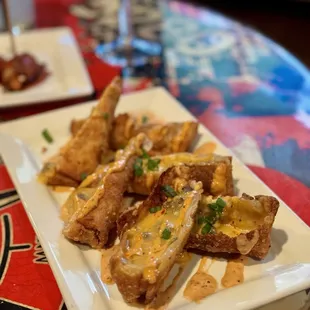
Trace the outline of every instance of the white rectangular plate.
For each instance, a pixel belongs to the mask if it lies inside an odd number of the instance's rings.
[[[50,75],[42,82],[26,90],[13,92],[5,91],[1,86],[0,91],[0,108],[16,106],[67,99],[86,96],[92,93],[93,87],[86,68],[77,43],[70,28],[66,27],[60,27],[58,28],[50,28],[28,31],[16,37],[16,45],[18,53],[29,53],[33,55],[39,63],[44,63]],[[9,37],[6,32],[0,35],[0,56],[8,59],[12,57],[10,53]]]
[[[69,309],[133,309],[124,303],[115,285],[107,286],[100,281],[100,252],[74,245],[66,240],[61,233],[63,225],[59,217],[59,203],[64,197],[51,191],[36,181],[36,175],[44,159],[57,151],[69,136],[69,124],[72,118],[81,118],[87,116],[95,103],[92,102],[14,121],[0,125],[0,152],[24,204],[26,210],[44,249]],[[221,289],[198,304],[193,304],[184,299],[183,292],[187,279],[197,268],[198,256],[192,260],[179,284],[177,292],[169,306],[169,309],[190,309],[194,306],[198,309],[250,309],[270,302],[301,290],[310,287],[310,247],[308,246],[310,238],[310,229],[281,201],[281,205],[272,232],[272,246],[266,259],[261,262],[250,260],[245,267],[245,283],[229,289]],[[193,116],[188,112],[162,88],[155,88],[150,90],[123,96],[117,109],[117,113],[150,110],[166,121],[179,121],[194,120]],[[245,192],[251,195],[276,195],[264,184],[244,165],[238,159],[233,158],[234,176],[238,181],[239,194]],[[217,144],[216,153],[223,155],[232,155],[207,129],[200,125],[199,130],[200,135],[197,146],[209,140]],[[220,281],[226,266],[225,261],[215,261],[209,272]],[[48,128],[55,140],[52,146],[47,145],[40,133],[44,128]],[[42,156],[41,150],[44,145],[49,151]]]

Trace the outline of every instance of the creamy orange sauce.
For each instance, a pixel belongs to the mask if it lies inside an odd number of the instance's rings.
[[[226,191],[226,181],[227,165],[223,163],[219,163],[213,175],[213,179],[211,185],[211,192],[215,195],[219,195],[222,193]]]
[[[117,151],[115,162],[101,167],[96,170],[96,172],[88,176],[82,183],[70,196],[62,208],[62,213],[67,215],[68,219],[72,217],[74,212],[75,219],[81,218],[88,213],[98,206],[98,201],[104,194],[107,188],[104,186],[106,178],[110,175],[117,172],[123,171],[131,157],[141,152],[141,147],[149,143],[149,140],[144,133],[138,135],[133,139],[129,143],[124,150]],[[95,191],[87,199],[83,200],[79,200],[77,196],[80,191],[87,188],[88,186],[93,187],[94,180],[96,183],[94,187]],[[79,201],[82,203],[78,205],[73,202]],[[103,177],[98,180],[98,176]],[[70,213],[66,211],[71,210]]]
[[[132,228],[125,232],[124,239],[126,241],[122,247],[126,258],[131,262],[144,268],[143,277],[152,283],[156,277],[158,271],[156,267],[160,260],[169,259],[170,256],[174,249],[178,244],[177,240],[178,233],[182,229],[182,225],[186,225],[186,221],[193,204],[195,204],[197,200],[197,192],[191,191],[177,196],[167,201],[162,205],[162,209],[155,213],[148,213]],[[171,233],[168,239],[161,238],[162,232],[168,228]]]
[[[75,190],[75,188],[74,187],[60,186],[51,186],[50,188],[55,192],[71,192]]]
[[[227,288],[240,284],[244,282],[244,265],[247,259],[246,257],[242,256],[241,255],[238,259],[230,260],[228,260],[226,267],[225,273],[221,281],[222,286],[226,288]]]
[[[106,250],[102,250],[101,263],[101,279],[103,283],[108,284],[113,284],[114,282],[111,275],[110,268],[110,260],[112,256],[116,253],[119,247],[119,245],[116,245],[111,248]]]
[[[185,298],[191,301],[198,302],[210,295],[216,292],[217,288],[218,288],[218,284],[216,280],[212,275],[208,274],[208,271],[210,267],[206,268],[207,263],[208,259],[207,257],[203,257],[200,263],[199,267],[197,271],[191,278],[188,282],[185,289],[183,294]]]
[[[159,292],[157,296],[150,304],[146,306],[145,310],[166,310],[169,305],[176,291],[176,285],[184,270],[184,267],[181,265],[179,268],[178,272],[174,278],[173,279],[171,284],[164,290]]]
[[[205,143],[196,149],[193,153],[196,155],[204,155],[212,153],[214,153],[216,148],[216,144],[213,142],[207,142]]]

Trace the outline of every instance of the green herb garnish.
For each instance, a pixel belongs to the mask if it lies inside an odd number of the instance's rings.
[[[218,204],[217,206],[217,203],[212,203],[208,205],[208,207],[216,212],[220,212],[221,208]]]
[[[151,207],[149,210],[150,213],[155,213],[161,210],[163,208],[160,206],[154,206],[156,207]]]
[[[158,166],[160,162],[160,159],[149,159],[147,163],[147,166],[148,170],[153,171],[154,171],[158,170]]]
[[[142,119],[142,124],[146,124],[148,121],[148,117],[147,116],[143,116]]]
[[[213,225],[214,225],[216,221],[220,218],[224,209],[226,205],[226,203],[222,198],[218,198],[215,203],[208,204],[208,207],[211,209],[209,214],[207,215],[209,216],[200,216],[197,221],[199,225],[205,224],[204,225],[201,230],[201,232],[203,235],[207,233],[213,233],[214,231]]]
[[[176,196],[177,194],[175,190],[169,185],[164,185],[160,187],[162,188],[161,189],[165,194],[166,196],[171,198]]]
[[[82,181],[86,179],[88,175],[87,173],[83,172],[82,174],[81,172],[80,178]]]
[[[213,227],[210,223],[206,223],[201,230],[201,233],[204,235],[211,232],[211,231]]]
[[[150,157],[146,151],[142,148],[142,158],[146,159],[150,159]]]
[[[103,113],[103,118],[106,120],[110,119],[109,118],[109,114],[107,113]]]
[[[199,219],[197,221],[198,225],[202,225],[205,221],[205,217],[201,216],[197,218]]]
[[[144,171],[143,172],[142,160],[139,156],[138,159],[137,157],[134,163],[134,172],[135,176],[142,176]]]
[[[53,138],[47,129],[45,129],[42,131],[42,135],[47,142],[49,143],[53,143]]]
[[[171,231],[167,228],[166,228],[162,231],[161,238],[166,240],[170,239],[171,235]]]
[[[216,202],[217,205],[223,210],[226,205],[226,203],[222,198],[218,198]]]

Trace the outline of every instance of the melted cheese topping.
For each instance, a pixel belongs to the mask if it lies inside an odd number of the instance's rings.
[[[250,200],[242,198],[236,197],[223,197],[221,198],[227,202],[221,217],[214,225],[216,233],[222,232],[222,233],[231,237],[235,237],[253,230],[257,229],[258,226],[264,223],[264,219],[268,216],[268,213],[260,202],[256,200]],[[196,216],[206,216],[210,213],[210,209],[207,205],[216,201],[216,197],[214,200],[211,196],[203,196],[200,202],[199,206],[199,210]],[[200,225],[196,224],[195,229],[196,232],[200,232],[204,224]]]
[[[158,172],[161,173],[171,167],[174,166],[185,164],[200,164],[207,163],[211,161],[216,161],[223,160],[223,157],[222,157],[212,154],[196,155],[191,153],[187,153],[183,152],[185,153],[177,153],[169,155],[159,156],[155,156],[151,158],[154,159],[160,159],[160,162],[157,170],[153,172],[152,171],[148,171],[147,166],[147,160],[143,160],[143,165],[144,173],[150,174],[154,173],[158,174]]]
[[[143,269],[143,276],[151,283],[156,282],[158,267],[162,261],[169,259],[177,246],[178,242],[175,242],[178,240],[179,232],[187,222],[186,220],[189,215],[188,212],[190,209],[197,194],[196,190],[191,192],[188,192],[167,200],[162,206],[161,210],[155,213],[149,213],[145,216],[132,228],[126,232],[122,241],[122,247],[124,255],[124,261],[135,264]],[[167,228],[172,234],[166,239],[162,238],[162,234]]]

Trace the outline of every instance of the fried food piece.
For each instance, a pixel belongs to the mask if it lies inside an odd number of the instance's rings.
[[[46,162],[39,176],[40,181],[48,185],[54,185],[77,186],[83,178],[83,176],[87,175],[93,172],[101,161],[102,156],[109,153],[109,140],[115,109],[121,93],[121,80],[116,77],[106,89],[101,97],[97,106],[93,109],[91,114],[75,136],[69,140],[67,144],[61,149],[59,154]],[[69,183],[68,179],[72,180]]]
[[[1,57],[0,58],[0,84],[2,84],[2,71],[3,71],[5,67],[7,62]]]
[[[165,278],[166,278],[174,264],[177,256],[182,250],[187,240],[194,223],[193,219],[196,212],[202,191],[202,186],[201,182],[182,180],[185,182],[179,183],[174,183],[174,178],[167,175],[170,174],[181,176],[176,169],[175,171],[170,170],[161,175],[157,185],[154,189],[151,194],[139,207],[139,211],[135,221],[128,224],[128,228],[121,237],[119,250],[112,257],[110,261],[111,275],[124,299],[128,302],[135,302],[143,300],[145,303],[149,303],[155,297]]]
[[[110,231],[115,228],[119,212],[122,206],[123,195],[131,178],[133,177],[133,165],[135,160],[142,152],[141,148],[149,141],[145,134],[141,134],[131,140],[125,149],[118,152],[115,162],[108,165],[103,175],[102,179],[96,188],[89,188],[84,185],[88,184],[90,176],[81,184],[81,186],[72,193],[62,208],[62,217],[66,223],[64,228],[63,233],[67,238],[77,242],[90,245],[91,247],[99,249],[104,247],[108,241]]]
[[[198,174],[201,166],[207,166],[200,171],[206,171],[205,178],[208,178],[208,188],[204,187],[207,193],[215,196],[220,195],[233,195],[233,185],[232,170],[231,157],[226,157],[213,154],[197,155],[190,153],[179,153],[175,154],[159,156],[155,156],[150,159],[154,162],[159,164],[152,170],[149,169],[149,159],[146,158],[142,160],[143,175],[136,175],[132,182],[129,185],[128,192],[133,192],[138,194],[147,195],[149,194],[159,178],[162,172],[172,166],[177,166],[185,164],[188,165],[195,165]]]
[[[269,196],[257,196],[253,197],[243,194],[242,198],[236,197],[222,197],[223,204],[224,208],[222,213],[219,217],[214,213],[216,208],[216,198],[203,196],[199,204],[199,209],[196,215],[197,219],[186,246],[189,249],[196,249],[207,252],[226,253],[238,253],[255,258],[262,259],[267,255],[270,247],[270,236],[273,223],[279,207],[279,203],[276,198]],[[210,226],[210,219],[216,222]]]
[[[198,210],[196,214],[196,220],[185,248],[217,253],[237,253],[249,256],[258,259],[262,259],[267,255],[270,248],[270,236],[273,223],[279,207],[279,201],[273,197],[260,195],[253,197],[243,194],[242,197],[220,197],[224,202],[224,208],[220,217],[216,212],[217,208],[216,203],[218,198],[202,195]],[[128,224],[135,222],[139,212],[139,205],[127,209],[119,216],[118,223],[118,234],[121,235],[127,228]]]
[[[38,83],[45,79],[48,75],[44,64],[39,64],[33,56],[29,54],[25,53],[16,56],[12,59],[4,63],[1,71],[1,82],[6,89],[11,91],[15,91],[24,89],[36,83]]]
[[[226,174],[222,174],[223,171],[225,171],[222,167],[222,162],[217,163],[213,162],[208,162],[201,164],[199,162],[191,165],[187,164],[183,164],[178,166],[174,166],[169,168],[160,175],[158,182],[164,178],[165,183],[170,184],[180,184],[182,187],[182,182],[186,182],[190,180],[200,181],[202,184],[204,195],[211,195],[215,196],[222,195],[221,192],[233,192],[232,176],[228,181]],[[118,235],[122,235],[122,234],[127,228],[129,223],[135,222],[136,218],[139,213],[139,210],[133,207],[133,208],[126,210],[119,216],[117,225],[118,231]],[[216,170],[220,170],[221,173],[216,173]],[[230,173],[231,176],[231,170]]]
[[[143,132],[148,136],[153,143],[153,147],[150,154],[152,155],[167,154],[187,151],[191,145],[197,134],[198,123],[189,121],[181,123],[153,124],[147,124],[139,125],[134,117],[128,114],[120,114],[115,118],[111,134],[110,145],[113,150],[117,150],[125,147],[130,139],[139,133]],[[71,123],[71,131],[73,135],[83,123],[83,120],[73,120]]]
[[[147,135],[153,143],[153,147],[150,155],[168,154],[175,153],[184,152],[188,151],[197,134],[198,127],[198,123],[190,121],[180,123],[168,123],[163,125],[157,124],[158,125],[147,124],[142,126],[136,130],[136,133],[143,132],[147,134]]]
[[[78,120],[73,119],[71,122],[70,127],[70,131],[73,137],[74,136],[75,136],[86,121],[86,119],[82,119]]]

